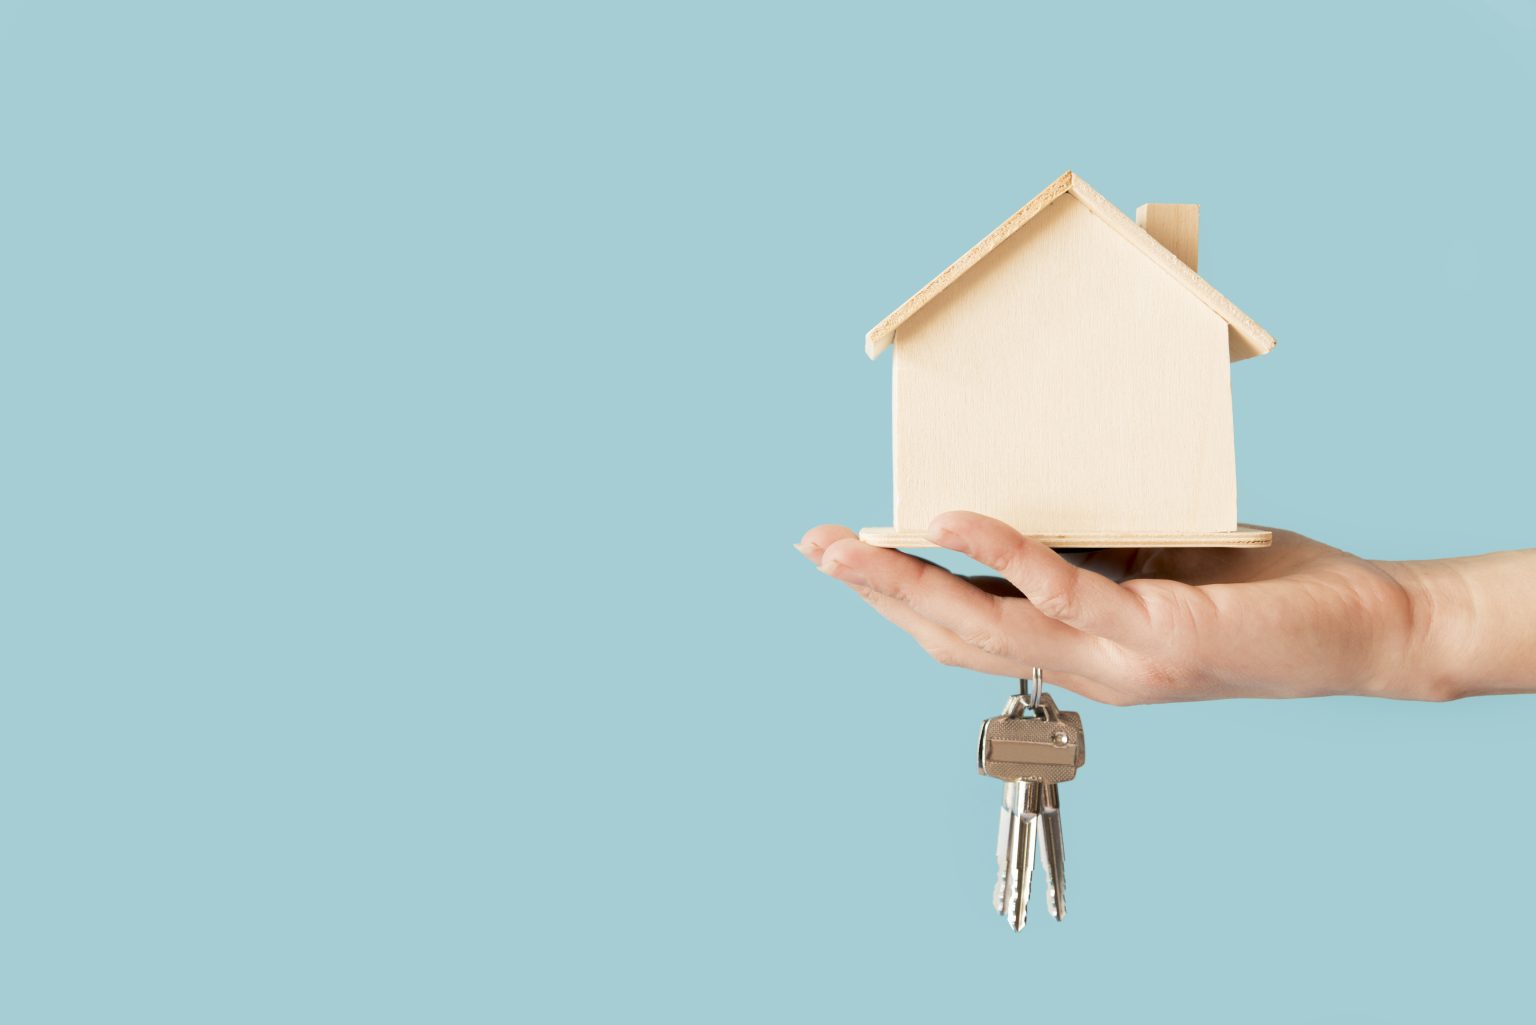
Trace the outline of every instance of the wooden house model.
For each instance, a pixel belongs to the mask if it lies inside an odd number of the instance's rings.
[[[1198,205],[1151,204],[1140,207],[1134,222],[1072,172],[1065,173],[866,334],[866,351],[871,360],[893,349],[894,526],[861,530],[865,542],[890,547],[923,547],[930,518],[952,508],[982,512],[1056,547],[1190,546],[1267,546],[1270,532],[1242,527],[1236,520],[1235,461],[1229,363],[1269,352],[1274,338],[1197,274]]]

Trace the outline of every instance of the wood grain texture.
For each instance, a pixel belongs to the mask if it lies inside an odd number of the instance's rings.
[[[1199,204],[1143,204],[1137,208],[1135,222],[1193,271],[1198,271]]]
[[[1273,532],[1241,525],[1234,531],[1197,534],[1117,534],[1113,533],[1031,534],[1034,539],[1055,549],[1074,548],[1092,549],[1109,548],[1209,547],[1255,548],[1271,546]],[[860,540],[873,546],[892,548],[923,548],[940,547],[928,540],[924,531],[901,531],[888,527],[862,529],[859,533]]]
[[[873,360],[893,341],[896,329],[930,301],[937,296],[1038,214],[1070,189],[1075,177],[1070,169],[1054,181],[938,275],[866,334],[866,354]]]
[[[1258,324],[1073,172],[1068,171],[995,229],[867,333],[864,348],[871,360],[889,347],[898,329],[957,281],[1063,195],[1075,196],[1116,232],[1227,323],[1230,360],[1235,361],[1269,352],[1276,341]]]
[[[1065,194],[994,250],[990,257],[904,323],[893,357],[894,530],[921,531],[940,512],[963,508],[999,518],[1025,533],[1045,535],[1184,535],[1229,532],[1236,528],[1236,486],[1226,323],[1072,196]]]

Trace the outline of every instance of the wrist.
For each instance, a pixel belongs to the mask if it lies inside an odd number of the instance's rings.
[[[1387,690],[1390,696],[1412,700],[1447,701],[1466,696],[1467,649],[1465,643],[1473,624],[1467,621],[1471,604],[1468,583],[1450,559],[1442,561],[1381,563],[1376,564],[1400,585],[1407,600],[1406,638]]]

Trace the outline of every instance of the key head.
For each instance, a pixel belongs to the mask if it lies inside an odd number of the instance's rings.
[[[978,772],[1004,781],[1024,781],[1055,784],[1071,780],[1085,759],[1082,724],[1077,713],[1060,711],[1047,693],[1041,699],[1033,714],[1011,702],[1005,714],[983,722],[978,744]]]
[[[983,726],[979,768],[983,774],[1005,781],[1027,781],[1041,783],[1059,783],[1071,780],[1083,761],[1080,724],[1063,717],[1055,721],[1037,717],[1016,718],[998,717],[987,721]]]
[[[1080,715],[1076,712],[1060,710],[1051,694],[1041,692],[1038,703],[1038,715],[1052,721],[1061,720],[1069,723],[1075,733],[1078,751],[1077,767],[1085,763],[1085,740]]]

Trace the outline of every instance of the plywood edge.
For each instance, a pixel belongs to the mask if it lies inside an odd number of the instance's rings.
[[[1070,192],[1109,226],[1132,244],[1228,323],[1230,357],[1233,362],[1268,353],[1276,345],[1273,337],[1233,303],[1117,207],[1080,178],[1073,176]]]
[[[1045,208],[1069,192],[1227,322],[1229,324],[1229,359],[1234,362],[1271,351],[1275,345],[1274,337],[1138,225],[1073,172],[1067,171],[918,291],[865,335],[865,355],[874,360],[892,343],[895,332],[908,319]]]
[[[895,330],[926,304],[1040,212],[1071,189],[1075,176],[1071,170],[1064,173],[912,296],[866,334],[865,352],[873,360],[891,344]]]
[[[1272,542],[1272,531],[1244,525],[1233,531],[1196,533],[1117,533],[1111,532],[1040,534],[1028,535],[1052,548],[1203,548],[1207,547],[1242,548],[1269,547]],[[890,548],[923,548],[940,547],[931,542],[924,531],[904,531],[889,527],[867,527],[860,530],[858,539],[871,546]]]
[[[1199,272],[1198,254],[1199,248],[1199,204],[1185,203],[1145,203],[1136,208],[1134,222],[1193,271]]]

